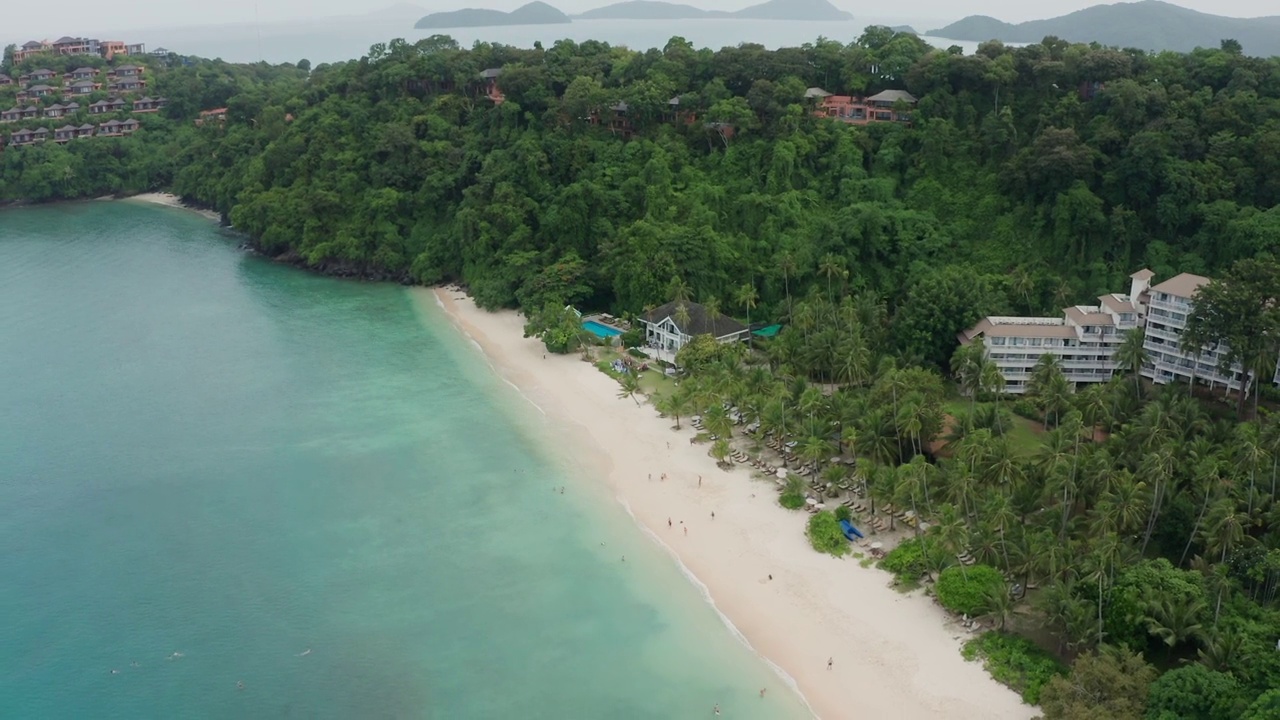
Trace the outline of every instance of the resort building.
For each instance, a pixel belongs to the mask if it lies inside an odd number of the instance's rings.
[[[0,111],[0,123],[10,123],[18,121],[22,118],[22,110],[16,107],[4,111]]]
[[[133,113],[148,113],[157,112],[168,104],[166,98],[156,98],[144,97],[133,101]]]
[[[101,85],[91,80],[80,80],[71,83],[64,90],[64,96],[86,95],[101,89]]]
[[[108,90],[112,92],[122,93],[139,92],[145,89],[146,82],[140,78],[136,77],[116,78],[108,85]]]
[[[7,74],[0,73],[0,86],[9,86],[15,83]]]
[[[141,55],[146,53],[144,44],[127,45],[120,41],[109,40],[103,41],[92,38],[67,37],[52,41],[28,41],[14,52],[14,63],[21,62],[33,56],[43,53],[51,53],[63,55],[97,55],[109,60],[118,55]]]
[[[10,146],[18,146],[31,144],[35,142],[33,132],[29,130],[20,130],[11,134],[10,139]]]
[[[207,121],[215,121],[221,123],[225,123],[227,116],[227,108],[218,108],[214,109],[201,111],[198,118],[194,121],[197,126],[202,126]]]
[[[54,71],[47,69],[41,68],[19,76],[20,83],[24,85],[46,83],[51,81],[58,75]]]
[[[81,67],[64,74],[64,81],[71,81],[92,80],[100,74],[100,70],[90,67]]]
[[[57,143],[64,144],[69,142],[77,136],[77,127],[70,125],[54,130],[54,141]]]
[[[92,114],[103,114],[120,112],[124,110],[126,104],[123,100],[116,98],[112,98],[108,100],[100,100],[89,105],[89,112]]]
[[[1043,355],[1052,354],[1058,358],[1067,379],[1074,383],[1107,382],[1119,369],[1115,355],[1127,332],[1142,326],[1145,330],[1144,347],[1148,359],[1140,373],[1157,384],[1198,381],[1213,387],[1224,387],[1237,392],[1246,376],[1238,365],[1225,375],[1218,369],[1225,348],[1185,349],[1180,342],[1198,289],[1211,281],[1205,277],[1184,273],[1152,286],[1153,273],[1146,269],[1132,274],[1129,295],[1111,294],[1099,296],[1097,306],[1075,306],[1064,310],[1061,317],[987,317],[958,337],[962,345],[981,341],[1004,378],[1008,395],[1025,393],[1034,366]],[[1280,366],[1274,380],[1280,384]]]
[[[505,102],[505,97],[498,85],[498,79],[502,73],[502,68],[490,68],[481,72],[480,76],[484,91],[486,97],[496,105],[499,105]]]
[[[117,55],[125,55],[129,54],[126,44],[120,41],[110,40],[100,42],[100,52],[103,57],[108,60],[112,59]]]
[[[912,118],[909,112],[900,112],[896,109],[900,102],[913,107],[919,100],[904,90],[887,90],[867,98],[831,94],[822,88],[814,87],[806,90],[805,97],[816,104],[814,114],[819,117],[836,119],[849,124],[862,125],[874,122],[897,122],[909,125]]]
[[[1209,283],[1210,279],[1202,276],[1183,273],[1150,288],[1144,347],[1149,361],[1141,373],[1158,384],[1199,381],[1212,387],[1223,386],[1237,392],[1247,377],[1240,365],[1234,365],[1228,374],[1221,373],[1220,366],[1226,347],[1210,348],[1186,348],[1179,342],[1193,307],[1193,299],[1199,288]]]
[[[52,46],[50,43],[38,41],[30,41],[25,43],[15,51],[13,59],[15,63],[21,62],[34,55],[45,52],[51,52]]]
[[[680,303],[672,302],[646,313],[641,321],[646,328],[646,342],[649,347],[675,354],[695,336],[707,334],[712,336],[719,342],[725,343],[742,341],[747,338],[749,332],[747,327],[729,317],[718,313],[713,317],[705,306],[692,302],[683,303],[688,319],[682,318],[683,313],[678,310]]]

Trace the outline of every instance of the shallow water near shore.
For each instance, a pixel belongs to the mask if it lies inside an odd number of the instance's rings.
[[[27,718],[252,717],[365,718],[709,718],[716,702],[728,718],[806,718],[802,702],[724,624],[674,564],[578,466],[541,445],[536,412],[489,370],[469,343],[439,313],[423,312],[405,288],[323,279],[237,252],[238,239],[193,214],[169,208],[102,202],[0,211],[0,618],[0,715]]]

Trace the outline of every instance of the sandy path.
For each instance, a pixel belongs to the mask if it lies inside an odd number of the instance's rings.
[[[544,356],[540,342],[522,337],[522,320],[516,313],[484,313],[454,290],[419,291],[434,294],[454,322],[480,345],[496,370],[544,410],[552,423],[562,426],[565,443],[581,443],[580,452],[596,458],[620,500],[628,505],[639,522],[657,536],[708,589],[715,603],[759,653],[792,676],[820,718],[885,718],[1028,719],[1038,714],[1014,693],[991,679],[979,664],[965,662],[958,651],[965,634],[928,598],[905,596],[888,587],[889,575],[851,559],[840,560],[813,552],[804,536],[805,514],[781,509],[772,483],[751,480],[747,469],[720,470],[703,445],[689,446],[690,429],[677,432],[652,407],[617,398],[617,383],[575,356]],[[668,517],[678,521],[673,530],[667,527]],[[680,520],[689,528],[687,536],[681,531]]]

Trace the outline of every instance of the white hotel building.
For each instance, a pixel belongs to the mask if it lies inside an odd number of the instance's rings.
[[[1112,294],[1100,296],[1096,306],[1075,306],[1064,310],[1062,317],[987,317],[958,337],[963,345],[982,340],[989,356],[1006,380],[1005,393],[1025,394],[1033,368],[1043,354],[1057,355],[1067,380],[1077,383],[1107,382],[1119,368],[1114,356],[1129,329],[1146,328],[1144,347],[1149,358],[1141,374],[1159,384],[1194,380],[1238,391],[1243,374],[1238,365],[1227,376],[1217,370],[1221,352],[1205,349],[1197,353],[1183,348],[1178,342],[1187,322],[1195,292],[1210,279],[1184,273],[1152,286],[1153,272],[1145,269],[1132,275],[1129,295]]]

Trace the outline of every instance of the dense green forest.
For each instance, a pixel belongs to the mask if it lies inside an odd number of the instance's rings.
[[[172,104],[133,138],[5,149],[0,199],[37,201],[166,188],[221,212],[265,253],[324,272],[425,283],[462,281],[483,306],[536,310],[569,303],[627,314],[677,298],[699,301],[737,316],[787,324],[781,336],[751,351],[701,348],[680,388],[658,406],[668,415],[698,414],[724,438],[736,432],[723,416],[726,400],[812,463],[843,449],[859,456],[859,466],[824,468],[823,479],[857,488],[872,503],[907,507],[932,526],[895,556],[902,573],[953,572],[958,556],[970,556],[1012,580],[974,605],[1050,646],[1072,662],[1070,673],[1028,661],[1031,646],[992,641],[988,658],[1052,718],[1280,718],[1280,502],[1280,424],[1264,410],[1246,423],[1176,387],[1151,389],[1133,373],[1074,394],[1052,362],[1038,367],[1029,398],[1016,402],[991,394],[1001,385],[981,353],[957,348],[956,334],[984,314],[1047,312],[1127,287],[1127,275],[1145,265],[1164,278],[1183,271],[1240,280],[1277,277],[1272,258],[1280,244],[1280,61],[1247,57],[1229,40],[1220,49],[1158,54],[1046,41],[1020,49],[985,43],[974,56],[931,48],[914,36],[871,27],[850,45],[830,40],[773,52],[755,45],[700,51],[679,38],[645,53],[588,41],[527,49],[481,44],[464,50],[446,36],[375,46],[360,60],[333,65],[235,66],[201,60],[155,69],[155,90]],[[904,87],[920,99],[910,122],[856,126],[814,117],[804,96],[810,86],[853,95]],[[1254,324],[1228,317],[1232,332],[1277,334],[1274,303],[1261,303]],[[1014,428],[1030,416],[1045,428],[1031,446],[1015,444]],[[481,71],[502,67],[500,105],[487,98]],[[195,126],[197,110],[226,105],[228,121]],[[1141,346],[1124,354],[1129,369],[1141,366]],[[944,373],[965,393],[956,401]]]
[[[625,313],[669,300],[668,285],[678,276],[699,300],[717,298],[728,312],[744,314],[734,297],[744,279],[757,288],[760,318],[780,316],[785,294],[825,283],[824,258],[849,271],[841,285],[874,292],[887,303],[901,357],[945,367],[957,332],[987,313],[1043,311],[1122,288],[1129,273],[1145,264],[1162,277],[1185,271],[1214,275],[1237,258],[1271,250],[1280,240],[1280,59],[1259,60],[1228,49],[1151,55],[1054,41],[1016,49],[988,43],[972,56],[932,49],[914,36],[873,28],[851,45],[830,41],[770,52],[756,45],[699,51],[680,39],[643,53],[591,42],[527,49],[482,44],[465,51],[445,36],[373,47],[364,59],[313,69],[200,63],[159,73],[154,89],[172,100],[165,113],[182,127],[156,123],[127,140],[6,152],[0,198],[76,197],[165,186],[225,213],[266,250],[330,272],[419,281],[462,280],[485,306],[539,306],[550,297]],[[855,93],[903,86],[921,98],[912,127],[891,123],[855,127],[810,116],[803,91],[814,86]],[[636,135],[626,140],[590,118],[625,100]],[[495,106],[483,96],[480,70],[502,66],[505,103]],[[188,122],[197,109],[229,105],[227,126],[195,128]],[[670,122],[668,100],[674,96],[698,121]]]

